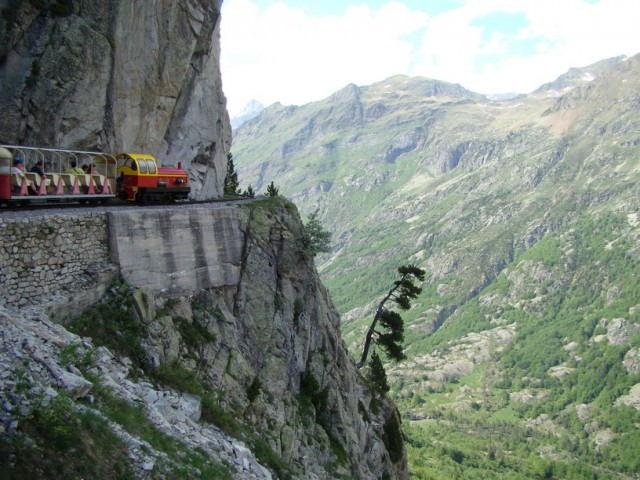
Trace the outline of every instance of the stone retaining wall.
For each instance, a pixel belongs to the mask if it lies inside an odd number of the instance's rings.
[[[0,303],[12,306],[23,306],[36,303],[41,303],[43,299],[63,294],[67,296],[79,285],[87,286],[107,268],[109,260],[107,215],[103,213],[74,213],[67,214],[14,218],[0,218]]]

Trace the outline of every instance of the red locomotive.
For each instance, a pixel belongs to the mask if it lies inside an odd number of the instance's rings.
[[[182,199],[187,199],[190,192],[187,175],[179,161],[177,168],[158,167],[154,156],[143,154],[137,154],[121,153],[116,156],[117,164],[117,171],[120,175],[117,180],[119,196],[124,200],[136,201],[141,204],[151,200],[168,201]]]
[[[73,201],[77,202],[104,203],[116,197],[129,201],[141,203],[187,199],[190,192],[188,176],[179,162],[177,168],[168,168],[158,167],[155,159],[152,155],[123,153],[114,156],[97,152],[64,150],[5,145],[0,145],[0,204],[30,204]]]

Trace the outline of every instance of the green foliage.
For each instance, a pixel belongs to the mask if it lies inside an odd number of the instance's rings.
[[[330,447],[336,458],[339,464],[345,466],[349,466],[349,460],[348,455],[342,444],[334,437],[330,434],[329,437]]]
[[[416,298],[421,293],[422,289],[414,284],[415,281],[424,281],[426,272],[414,265],[400,266],[397,270],[401,277],[401,278],[394,283],[397,288],[393,299],[401,309],[406,310],[410,309],[410,300]]]
[[[8,4],[2,8],[1,12],[3,20],[9,25],[11,25],[16,22],[18,15],[18,9],[20,5],[20,0],[9,0]]]
[[[385,333],[379,333],[376,338],[376,343],[385,353],[389,358],[398,361],[404,360],[406,357],[404,353],[402,344],[404,337],[403,325],[401,330],[396,330]]]
[[[329,419],[328,402],[328,388],[321,389],[320,384],[311,371],[302,372],[300,384],[300,393],[297,398],[301,409],[305,410],[313,405],[316,423],[322,427],[329,439],[332,450],[339,463],[347,466],[349,462],[344,448],[340,441],[334,436],[331,430]]]
[[[123,479],[133,479],[134,475],[128,464],[126,445],[112,433],[106,421],[90,411],[79,411],[66,395],[61,394],[47,402],[43,400],[24,418],[19,421],[17,433],[0,435],[0,478],[20,480],[30,480],[36,478],[108,478],[110,474]]]
[[[191,322],[182,317],[177,317],[174,319],[174,323],[181,335],[183,341],[192,358],[197,360],[201,360],[203,356],[203,350],[208,343],[215,341],[215,336],[198,316],[194,316]]]
[[[147,336],[147,327],[131,313],[132,301],[132,290],[127,284],[115,284],[111,289],[109,294],[99,303],[70,324],[70,330],[79,335],[92,337],[98,345],[102,345],[131,359],[135,367],[149,371],[149,361],[142,345],[142,339]]]
[[[314,257],[319,253],[331,251],[331,233],[325,229],[318,218],[319,210],[317,209],[310,214],[307,223],[303,225],[300,236],[296,240],[297,247],[302,254],[309,257]]]
[[[524,480],[532,478],[612,479],[611,473],[589,465],[588,456],[595,453],[588,453],[587,444],[583,442],[567,443],[567,438],[557,438],[530,428],[523,427],[520,423],[475,418],[467,414],[448,413],[446,419],[439,421],[428,421],[412,422],[404,427],[410,469],[417,478],[445,479],[458,477],[490,480],[496,478]],[[571,450],[571,456],[566,458],[558,454],[543,458],[539,455],[538,451],[558,452],[557,447],[564,444],[565,449]]]
[[[213,389],[210,384],[200,379],[195,372],[187,369],[178,362],[161,364],[153,373],[153,378],[159,383],[173,388],[180,391],[190,393],[201,397],[202,411],[201,418],[205,421],[212,423],[216,425],[227,434],[236,434],[244,429],[236,419],[232,413],[223,409],[218,402],[219,395]]]
[[[159,384],[171,387],[177,390],[198,395],[204,392],[205,387],[195,372],[188,370],[177,361],[167,363],[163,363],[156,368],[153,373],[154,378]]]
[[[56,0],[51,3],[50,7],[50,11],[53,16],[67,16],[72,14],[74,9],[73,4],[73,0]]]
[[[26,84],[29,88],[30,87],[36,84],[40,76],[41,69],[40,64],[38,60],[34,59],[32,62],[30,75],[29,75],[26,80]]]
[[[284,307],[284,301],[282,296],[278,293],[277,292],[274,296],[274,307],[276,311],[282,311],[283,307]]]
[[[378,109],[379,114],[346,127],[342,116],[339,129],[324,128],[321,133],[299,138],[301,121],[343,111],[336,97],[291,111],[277,110],[262,118],[266,131],[234,136],[234,144],[249,164],[262,164],[272,173],[288,167],[282,187],[292,194],[305,191],[301,209],[322,204],[323,218],[339,242],[334,255],[325,256],[318,268],[340,313],[365,307],[384,294],[396,266],[409,259],[434,265],[434,277],[405,314],[405,352],[418,368],[399,370],[392,389],[404,409],[438,430],[437,438],[428,441],[427,450],[413,449],[410,457],[423,460],[419,468],[411,467],[417,478],[615,478],[629,475],[612,469],[623,443],[630,453],[638,442],[615,439],[612,449],[594,449],[592,427],[615,425],[623,438],[632,419],[614,411],[612,402],[638,381],[620,364],[625,348],[612,346],[605,336],[598,344],[593,336],[607,333],[602,318],[638,322],[639,279],[637,242],[639,158],[633,144],[637,111],[627,102],[610,101],[606,87],[598,91],[608,98],[606,109],[586,98],[589,116],[575,120],[599,135],[583,135],[578,128],[561,137],[530,121],[558,108],[545,101],[527,104],[536,111],[506,113],[507,117],[480,116],[477,103],[413,96],[408,83],[403,95],[386,94],[378,84],[367,88],[371,104],[363,97],[363,108]],[[488,339],[489,367],[474,388],[464,392],[453,381],[433,382],[421,371],[419,361],[432,354],[443,362],[459,350],[471,350],[477,338]],[[422,145],[385,163],[399,137],[412,129],[429,132]],[[362,344],[362,334],[371,320],[350,317],[341,323],[344,337],[354,350]],[[587,400],[593,412],[585,427],[575,416],[575,402]],[[510,395],[526,388],[541,397],[529,405],[514,401]],[[541,413],[557,427],[546,433],[543,426],[527,429]],[[443,158],[460,159],[460,163],[441,170]],[[630,339],[626,348],[638,348],[638,339]],[[568,368],[562,377],[549,368]],[[499,428],[490,419],[508,423]],[[316,187],[331,184],[329,192]]]
[[[410,306],[410,300],[415,298],[421,293],[422,289],[414,284],[415,281],[424,281],[425,271],[413,265],[398,267],[399,279],[394,281],[393,286],[379,304],[372,322],[367,332],[361,358],[357,365],[359,369],[366,363],[370,346],[374,341],[385,353],[390,358],[397,361],[405,358],[402,346],[404,338],[404,322],[399,313],[386,309],[386,303],[392,300],[401,310],[408,310]],[[383,327],[383,331],[376,330],[378,322]]]
[[[304,310],[304,301],[301,297],[297,297],[294,301],[293,316],[293,322],[295,326],[298,326],[299,322],[299,320]]]
[[[404,445],[402,433],[398,416],[396,415],[391,415],[384,424],[383,429],[383,441],[389,453],[392,462],[396,463],[402,460],[404,453]]]
[[[275,187],[273,180],[268,186],[267,189],[266,194],[267,192],[267,196],[274,197],[278,196],[279,194],[279,189]]]
[[[250,403],[252,403],[259,395],[262,389],[262,384],[259,378],[256,376],[250,386],[248,387],[247,392],[247,397]]]
[[[289,466],[279,455],[275,453],[266,440],[257,437],[252,444],[252,450],[258,460],[262,463],[269,466],[277,474],[279,479],[286,480],[292,478],[292,473]]]
[[[519,260],[522,261],[528,260],[536,262],[541,262],[548,266],[552,267],[561,264],[563,259],[560,241],[555,235],[548,235],[537,243],[534,248],[529,249],[520,256]]]
[[[237,172],[236,172],[233,160],[233,156],[230,151],[227,156],[227,169],[224,184],[224,194],[229,195],[234,195],[240,193],[238,178]]]
[[[364,405],[360,399],[358,402],[358,411],[359,411],[366,423],[371,423],[371,418],[367,409]]]
[[[412,443],[414,430],[408,428],[411,469],[426,478],[446,478],[462,473],[471,478],[613,478],[637,473],[640,448],[635,440],[640,415],[635,408],[613,404],[640,381],[640,375],[629,373],[622,363],[630,348],[640,346],[640,337],[631,337],[623,345],[612,345],[606,336],[595,342],[595,336],[610,333],[606,321],[621,319],[629,323],[637,323],[640,265],[629,257],[634,247],[624,234],[628,225],[625,216],[608,215],[575,223],[571,231],[540,242],[509,265],[510,276],[520,283],[515,285],[501,275],[479,295],[487,298],[510,299],[518,290],[519,309],[500,301],[493,304],[470,299],[432,336],[428,351],[456,348],[466,333],[487,331],[496,327],[491,318],[517,324],[515,341],[492,355],[488,369],[471,386],[483,390],[483,395],[463,394],[459,385],[450,382],[420,396],[420,404],[401,388],[396,390],[401,408],[419,408],[420,413],[436,420],[419,424],[426,432],[420,443]],[[613,430],[613,440],[605,447],[598,449],[587,427],[594,424]],[[552,432],[522,426],[544,414],[554,425]],[[527,403],[512,400],[510,394],[526,389],[542,396]],[[589,418],[580,422],[575,409],[581,403],[589,406]],[[549,369],[563,365],[572,370],[560,377],[551,376]],[[531,282],[525,274],[532,265],[539,276],[538,283]],[[464,398],[465,414],[458,413],[460,398]],[[554,452],[543,457],[540,452]]]
[[[253,188],[250,184],[242,193],[242,195],[249,197],[254,197],[255,193]]]
[[[402,335],[403,327],[404,323],[401,316],[397,312],[388,310],[385,310],[380,313],[379,320],[381,326],[386,329],[389,330],[393,340],[402,341]]]
[[[81,426],[81,420],[74,410],[73,402],[66,395],[58,395],[47,404],[35,408],[26,420],[33,425],[44,441],[58,451],[65,451],[71,448],[77,447],[80,439],[76,434],[79,430]]]
[[[83,348],[82,344],[78,343],[73,343],[63,348],[60,352],[60,360],[61,364],[67,366],[72,365],[85,373],[95,366],[94,349],[87,349],[84,353],[80,352]]]
[[[54,16],[67,16],[74,13],[74,0],[29,0],[32,6],[42,11],[42,14]],[[18,9],[20,8],[21,4],[20,0],[9,0],[9,5],[2,10],[3,17],[10,23],[13,23],[17,18]]]
[[[381,360],[377,353],[378,352],[373,352],[369,364],[368,378],[372,385],[374,390],[383,395],[387,393],[390,389],[387,379],[386,373]]]
[[[324,416],[327,409],[328,393],[327,389],[322,389],[318,381],[311,371],[302,373],[300,383],[300,394],[305,400],[307,402],[314,406],[315,410],[315,416],[316,420],[320,425],[324,424]]]
[[[113,395],[109,388],[102,386],[98,380],[94,381],[98,407],[103,414],[112,421],[120,425],[129,433],[141,438],[150,444],[153,448],[166,454],[173,463],[169,466],[170,474],[165,478],[175,480],[192,477],[196,469],[200,471],[199,478],[210,480],[230,480],[232,476],[228,468],[213,461],[209,455],[201,450],[189,447],[156,429],[148,418],[143,407],[139,405],[133,405],[122,399]]]

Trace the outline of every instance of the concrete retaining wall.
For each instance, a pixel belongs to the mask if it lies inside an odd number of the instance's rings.
[[[189,292],[225,285],[236,285],[239,281],[244,243],[243,223],[246,215],[240,207],[199,208],[156,210],[141,209],[112,211],[108,215],[111,260],[120,266],[121,274],[128,283],[136,287],[147,287],[154,291]]]

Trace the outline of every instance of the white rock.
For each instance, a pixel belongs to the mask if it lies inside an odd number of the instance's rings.
[[[93,384],[82,377],[81,377],[70,372],[62,371],[60,374],[60,380],[65,388],[72,398],[76,399],[81,398],[87,395],[93,386]]]

